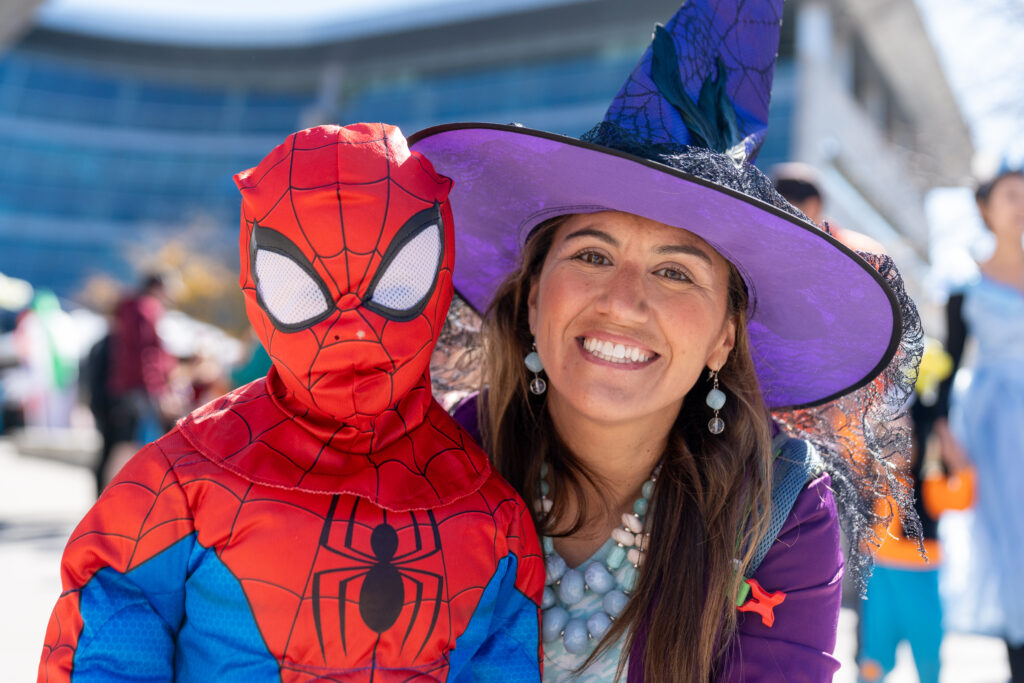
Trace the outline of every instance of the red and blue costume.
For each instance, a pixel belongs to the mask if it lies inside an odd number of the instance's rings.
[[[49,621],[39,680],[368,681],[539,680],[539,601],[544,582],[543,562],[528,509],[509,486],[495,474],[481,450],[432,398],[427,364],[452,298],[453,239],[448,180],[435,172],[426,157],[408,150],[399,130],[382,124],[320,127],[293,134],[254,168],[235,176],[242,193],[241,280],[248,316],[274,363],[268,375],[199,409],[130,460],[73,533],[62,561],[63,592]]]

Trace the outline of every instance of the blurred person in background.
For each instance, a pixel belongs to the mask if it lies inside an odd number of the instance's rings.
[[[157,326],[170,300],[167,273],[152,273],[145,276],[138,290],[122,299],[116,306],[112,322],[106,366],[108,375],[106,385],[109,397],[109,423],[105,442],[95,471],[98,490],[102,489],[123,462],[142,445],[158,438],[186,409],[178,395],[170,390],[169,379],[178,362],[164,347],[157,331]]]
[[[902,641],[909,642],[921,683],[938,683],[940,676],[940,647],[944,634],[938,575],[943,557],[938,538],[938,519],[945,510],[963,510],[972,503],[974,488],[974,473],[962,450],[945,435],[934,433],[930,439],[929,407],[934,400],[935,387],[952,372],[952,360],[935,339],[927,341],[919,373],[911,413],[914,423],[913,448],[909,462],[900,473],[914,490],[914,502],[922,527],[921,538],[911,537],[903,528],[899,512],[891,500],[879,500],[879,515],[890,520],[876,532],[881,543],[876,552],[875,567],[867,586],[866,599],[860,604],[858,665],[860,683],[878,683],[895,667],[897,645]]]
[[[46,289],[37,291],[29,307],[20,314],[15,329],[14,340],[21,367],[19,387],[22,409],[26,426],[50,429],[70,428],[72,408],[74,404],[77,382],[78,341],[73,321],[52,291]]]
[[[180,359],[177,369],[172,375],[171,384],[186,412],[190,412],[236,387],[232,382],[228,370],[218,357],[215,350],[204,344],[199,344],[191,355]]]
[[[110,451],[114,442],[114,422],[112,416],[113,400],[108,386],[111,337],[109,329],[90,348],[82,360],[79,376],[80,388],[83,393],[93,419],[95,427],[100,436],[100,450],[93,466],[97,489],[97,495],[102,491],[104,483],[102,473],[109,458]]]
[[[21,372],[21,361],[14,332],[21,313],[31,300],[34,294],[34,288],[26,281],[10,277],[0,272],[0,433],[4,433],[14,428],[24,426],[24,417],[17,390]]]
[[[992,255],[978,263],[978,274],[961,292],[950,295],[947,307],[947,349],[952,357],[954,372],[960,365],[968,338],[976,343],[976,357],[968,386],[951,401],[952,377],[941,384],[933,411],[934,429],[941,435],[947,432],[947,415],[953,415],[949,423],[977,471],[976,504],[964,527],[949,536],[951,561],[954,547],[962,549],[960,574],[950,573],[947,596],[956,608],[956,628],[1001,637],[1007,643],[1012,681],[1024,683],[1024,596],[1020,591],[1019,576],[1024,563],[1024,406],[1024,182],[1024,167],[1002,163],[993,171],[982,175],[974,196],[984,225],[994,240]]]
[[[807,216],[813,223],[826,231],[846,246],[857,251],[879,254],[884,254],[885,250],[880,243],[864,234],[845,228],[828,219],[825,209],[825,200],[818,171],[811,165],[800,162],[787,162],[774,165],[769,172],[776,189],[783,197]]]

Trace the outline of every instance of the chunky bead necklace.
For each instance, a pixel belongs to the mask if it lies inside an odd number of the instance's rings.
[[[566,652],[577,655],[584,653],[602,638],[627,605],[631,593],[635,587],[639,569],[649,544],[649,533],[644,533],[644,523],[660,464],[643,485],[640,497],[633,503],[633,512],[622,514],[622,526],[614,528],[610,535],[614,545],[603,561],[589,560],[577,568],[571,570],[554,548],[553,540],[546,536],[541,540],[545,558],[546,580],[542,601],[542,637],[545,643],[561,637]],[[588,593],[602,596],[600,607],[586,618],[570,616],[569,609],[582,601]],[[548,466],[544,463],[541,470],[540,498],[537,502],[537,508],[545,513],[551,511],[552,503],[548,497],[549,487],[546,481]]]

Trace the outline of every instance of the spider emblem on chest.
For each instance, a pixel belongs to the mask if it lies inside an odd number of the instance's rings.
[[[445,578],[440,554],[441,542],[439,527],[432,511],[391,512],[379,510],[380,522],[372,525],[359,512],[360,506],[373,507],[363,499],[355,498],[348,515],[337,516],[341,495],[333,497],[320,537],[318,558],[312,579],[313,616],[322,654],[326,657],[325,635],[329,628],[337,628],[343,652],[347,654],[349,635],[360,627],[352,622],[356,613],[363,625],[378,637],[394,628],[401,628],[401,650],[405,651],[407,643],[416,648],[413,659],[419,656],[433,632],[444,605]]]

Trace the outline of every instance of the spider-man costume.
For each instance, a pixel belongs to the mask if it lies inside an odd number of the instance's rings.
[[[254,168],[235,176],[242,198],[240,279],[249,318],[274,362],[268,375],[197,410],[129,461],[71,536],[62,563],[63,592],[50,619],[39,680],[237,680],[332,681],[539,680],[539,601],[544,581],[543,563],[530,516],[523,502],[491,468],[484,454],[432,398],[427,364],[452,298],[453,238],[448,179],[438,175],[422,155],[409,152],[399,130],[382,124],[320,127],[293,134]]]

